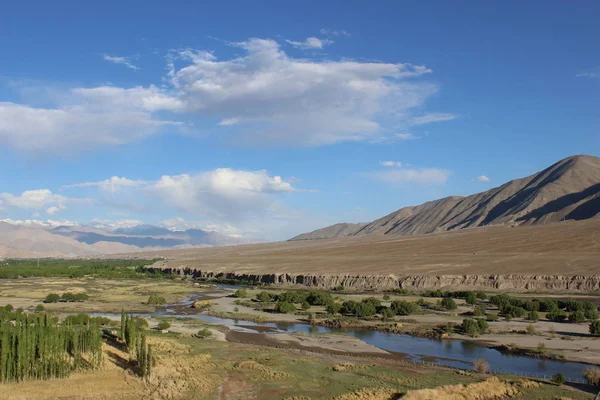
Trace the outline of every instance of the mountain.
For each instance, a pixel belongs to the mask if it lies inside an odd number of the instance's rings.
[[[357,231],[367,223],[340,223],[323,228],[307,233],[302,234],[290,239],[291,241],[304,240],[312,240],[341,237],[347,236]]]
[[[537,173],[524,178],[513,180],[493,189],[466,197],[454,196],[432,201],[416,206],[405,207],[363,226],[348,234],[353,236],[372,235],[417,235],[494,225],[533,225],[568,220],[579,220],[592,218],[600,214],[600,158],[583,155],[578,155],[566,158]],[[333,226],[319,231],[335,233]]]

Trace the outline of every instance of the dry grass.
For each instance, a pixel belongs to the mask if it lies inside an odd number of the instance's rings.
[[[452,275],[473,274],[549,274],[590,275],[597,274],[597,261],[600,255],[598,240],[600,233],[600,219],[573,221],[542,225],[511,228],[505,227],[490,227],[418,236],[391,237],[371,236],[337,239],[221,247],[153,252],[152,256],[159,254],[168,257],[168,267],[193,266],[202,265],[202,270],[244,273],[352,273],[419,275],[431,275],[446,274]],[[136,253],[135,257],[144,257],[144,253]]]
[[[233,368],[242,369],[255,370],[261,372],[260,376],[253,378],[259,380],[279,380],[284,379],[291,376],[287,373],[275,370],[269,367],[253,360],[249,360],[238,363]]]
[[[413,391],[409,391],[403,398],[405,400],[491,400],[496,399],[509,398],[518,394],[520,390],[514,385],[502,381],[495,377],[491,377],[485,381],[468,385],[460,385],[444,386],[432,389],[425,389]]]
[[[600,368],[596,367],[589,367],[587,368],[586,368],[583,375],[587,380],[589,383],[595,385],[600,386]]]
[[[353,392],[334,397],[332,400],[390,400],[398,394],[394,390],[390,389],[378,388],[365,388]]]

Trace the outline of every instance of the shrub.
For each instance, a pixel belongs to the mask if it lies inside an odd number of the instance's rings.
[[[540,317],[538,312],[534,310],[531,310],[527,315],[527,320],[529,320],[535,322],[539,321]]]
[[[477,317],[481,317],[485,315],[485,308],[481,306],[478,306],[474,308],[473,315]]]
[[[161,330],[165,330],[170,328],[171,326],[169,322],[165,321],[160,321],[158,324],[158,329]]]
[[[526,330],[527,334],[531,335],[535,335],[537,332],[533,324],[529,324]]]
[[[306,310],[310,309],[311,306],[308,301],[303,301],[305,302],[302,302],[301,306],[302,310]]]
[[[552,300],[541,300],[539,306],[539,310],[543,312],[553,312],[558,310],[558,305],[556,301]]]
[[[566,313],[560,310],[558,310],[551,312],[547,313],[546,317],[551,321],[560,323],[566,321],[567,317]]]
[[[588,383],[593,385],[600,386],[600,368],[596,367],[589,367],[584,370],[584,371],[583,375],[588,382]]]
[[[479,332],[479,326],[477,322],[473,319],[464,319],[462,323],[462,328],[465,334],[469,335],[470,336],[477,336]]]
[[[378,299],[373,297],[369,297],[362,300],[363,304],[364,303],[372,304],[375,308],[381,307],[381,301]]]
[[[257,301],[262,302],[269,302],[273,300],[273,296],[269,293],[265,291],[259,292],[256,296]]]
[[[374,315],[377,311],[375,306],[371,303],[365,302],[361,302],[356,304],[355,315],[358,317],[366,317]]]
[[[537,346],[537,351],[541,354],[545,353],[546,351],[546,347],[544,343],[540,342]]]
[[[476,293],[476,297],[481,300],[486,300],[488,296],[487,295],[485,292],[479,291]]]
[[[196,335],[201,338],[206,338],[211,336],[212,334],[211,330],[208,329],[208,328],[204,328],[200,330],[199,330]]]
[[[426,302],[423,297],[420,297],[416,302],[417,305],[421,306],[425,306],[426,304]]]
[[[36,312],[43,312],[45,309],[43,305],[42,304],[38,304],[35,309]]]
[[[381,314],[384,321],[388,321],[394,318],[395,314],[396,315],[394,311],[390,308],[386,307],[386,308],[382,310]]]
[[[414,303],[412,303],[405,301],[393,301],[390,307],[396,315],[410,315],[419,312],[419,306]]]
[[[490,313],[486,315],[486,320],[489,321],[497,321],[498,319],[498,314],[494,313]]]
[[[287,302],[292,303],[301,303],[307,299],[309,295],[310,294],[306,291],[302,291],[298,290],[299,291],[291,291],[283,292],[278,295],[277,296],[276,300],[279,301]]]
[[[332,302],[333,302],[333,300],[332,296],[328,293],[320,291],[311,291],[306,298],[306,301],[311,305],[326,305]]]
[[[342,285],[340,285],[336,287],[332,290],[336,291],[341,292],[345,290],[345,287]]]
[[[598,319],[598,312],[596,308],[594,307],[595,308],[585,310],[584,313],[586,319],[592,321]]]
[[[584,322],[586,318],[583,310],[579,310],[572,312],[569,316],[569,322],[574,323],[579,323]]]
[[[472,305],[473,305],[477,304],[477,298],[475,293],[473,292],[468,292],[465,298],[466,303]]]
[[[8,304],[4,306],[4,310],[8,312],[12,312],[14,308],[12,304]]]
[[[478,327],[480,332],[487,332],[489,328],[489,326],[487,322],[483,319],[477,319],[477,321]]]
[[[275,309],[275,311],[279,313],[291,313],[296,311],[296,306],[292,303],[285,301],[280,301],[276,304]]]
[[[595,320],[590,323],[589,330],[590,334],[595,335],[599,335],[600,337],[600,320]]]
[[[383,300],[387,301],[390,300],[390,296],[387,294],[386,293],[383,297]]]
[[[561,373],[557,373],[551,378],[552,382],[553,382],[558,385],[562,385],[566,380],[563,374]]]
[[[474,360],[474,367],[477,372],[481,374],[485,374],[489,373],[489,364],[485,359],[481,358],[478,358]]]
[[[166,303],[165,298],[161,296],[153,294],[154,295],[150,295],[147,302],[148,304],[157,305],[162,305]]]
[[[441,306],[447,310],[453,310],[457,309],[457,305],[455,301],[452,298],[446,297],[444,298],[443,298],[441,302]]]
[[[533,301],[527,301],[524,306],[524,308],[528,311],[539,311],[540,307],[540,305],[539,301],[535,300]]]
[[[248,297],[248,294],[246,290],[244,289],[239,289],[235,291],[232,296],[238,298],[244,298]]]
[[[342,304],[336,302],[332,302],[327,305],[326,308],[327,313],[331,314],[333,314],[331,315],[340,313],[341,307],[342,309]]]
[[[60,301],[60,297],[58,294],[52,293],[47,295],[44,301],[44,303],[56,303]]]
[[[148,327],[148,322],[143,318],[139,316],[135,317],[134,318],[134,322],[136,327],[141,330],[149,328]]]

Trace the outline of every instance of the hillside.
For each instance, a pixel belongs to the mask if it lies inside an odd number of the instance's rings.
[[[340,223],[320,229],[307,233],[302,234],[290,239],[291,241],[304,240],[313,240],[331,238],[342,237],[347,236],[354,233],[365,225],[367,224],[363,223],[355,224],[351,223]]]
[[[348,235],[358,236],[369,235],[416,235],[495,225],[531,225],[568,220],[580,220],[592,218],[600,212],[600,158],[590,156],[580,155],[566,158],[539,172],[524,178],[512,180],[498,187],[466,197],[452,196],[432,201],[416,206],[405,207],[365,225]],[[335,225],[315,232],[335,233]],[[323,234],[318,238],[337,237]],[[310,233],[297,236],[294,240]]]

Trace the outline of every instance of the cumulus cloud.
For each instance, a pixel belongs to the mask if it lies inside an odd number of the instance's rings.
[[[433,84],[408,80],[432,72],[426,67],[403,63],[381,63],[349,61],[322,61],[292,58],[285,53],[277,42],[267,39],[251,39],[233,45],[245,51],[245,55],[220,62],[212,53],[187,49],[170,53],[170,82],[178,93],[185,112],[220,118],[222,126],[235,121],[245,142],[278,145],[322,145],[351,140],[361,140],[381,133],[386,130],[377,120],[380,116],[403,119],[414,108],[422,105],[429,96],[438,90]],[[182,61],[187,64],[179,68],[174,65]]]
[[[428,184],[442,184],[446,183],[450,175],[450,170],[431,168],[420,168],[418,169],[390,169],[390,170],[374,172],[367,174],[372,179],[391,184],[405,183]]]
[[[447,113],[430,113],[424,115],[412,118],[411,121],[412,125],[420,125],[427,124],[435,122],[447,121],[452,120],[457,118],[458,116],[453,114]]]
[[[16,208],[34,210],[40,210],[47,209],[47,214],[54,215],[59,211],[67,208],[67,204],[72,203],[88,203],[90,199],[80,199],[70,198],[54,193],[48,189],[40,189],[36,190],[30,190],[22,192],[20,195],[15,195],[8,193],[0,193],[0,208]]]
[[[15,225],[30,227],[35,227],[54,228],[60,226],[80,226],[79,222],[67,220],[38,220],[34,219],[20,220],[16,220],[9,218],[5,219],[1,219],[0,222],[5,222],[10,224]]]
[[[384,162],[380,162],[380,165],[387,167],[402,167],[402,162],[398,161],[382,161]]]
[[[484,175],[481,175],[473,179],[474,182],[490,182],[491,180],[490,178]]]
[[[120,64],[125,66],[133,70],[139,70],[140,68],[134,65],[131,61],[130,57],[126,57],[112,56],[104,54],[103,59],[109,62],[116,64]]]
[[[297,41],[286,40],[286,42],[290,44],[294,47],[301,49],[322,49],[326,46],[335,43],[331,40],[327,39],[321,39],[314,37],[310,37],[301,42]]]

